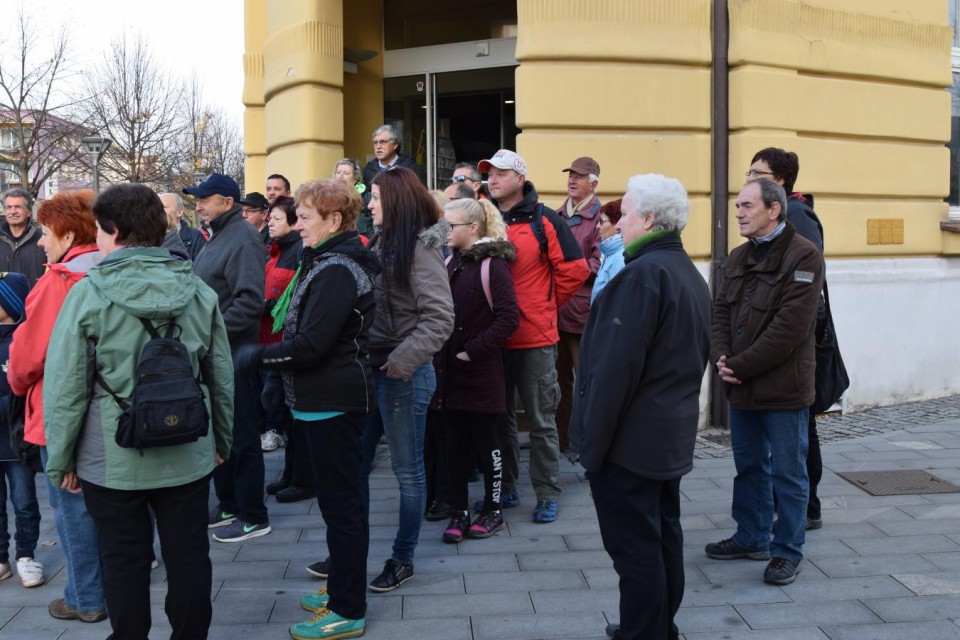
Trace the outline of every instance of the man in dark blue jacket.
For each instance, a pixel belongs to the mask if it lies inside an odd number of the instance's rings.
[[[683,596],[684,579],[679,487],[681,476],[691,471],[699,414],[699,392],[709,356],[711,305],[707,284],[684,250],[680,236],[689,215],[689,201],[680,181],[657,174],[632,176],[622,203],[622,216],[617,226],[624,237],[626,267],[600,292],[593,305],[583,334],[570,428],[571,448],[578,452],[591,486],[603,542],[620,578],[620,625],[608,625],[607,634],[618,640],[662,640],[679,638],[674,619]]]

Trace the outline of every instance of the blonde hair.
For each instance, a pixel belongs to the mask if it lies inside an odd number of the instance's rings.
[[[450,201],[450,200],[443,191],[434,189],[429,191],[430,196],[434,199],[438,206],[438,208],[443,209]]]
[[[477,200],[470,198],[462,198],[450,202],[444,206],[444,211],[459,210],[464,212],[467,222],[477,224],[481,237],[488,237],[496,239],[507,239],[506,228],[500,210],[488,200]]]

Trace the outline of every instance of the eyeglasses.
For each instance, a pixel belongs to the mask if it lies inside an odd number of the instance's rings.
[[[610,219],[605,217],[600,216],[599,221],[602,224],[606,224],[611,223]]]
[[[773,172],[763,171],[752,169],[746,172],[745,176],[749,178],[754,178],[759,177],[765,175],[774,176]]]
[[[453,183],[462,183],[467,181],[476,182],[467,176],[463,175],[452,176],[451,181]]]
[[[475,223],[448,223],[449,226],[453,228],[460,226],[469,226]]]
[[[392,140],[388,139],[385,139],[381,140],[374,140],[373,142],[374,146],[381,146],[393,142]]]

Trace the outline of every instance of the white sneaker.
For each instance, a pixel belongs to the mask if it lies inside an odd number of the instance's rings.
[[[11,566],[8,562],[0,563],[0,581],[8,579],[12,576]]]
[[[37,561],[33,558],[21,558],[17,560],[17,570],[22,586],[26,588],[31,588],[40,586],[45,583],[42,564]]]
[[[261,435],[261,447],[263,451],[274,451],[280,447],[281,441],[281,436],[276,431],[271,429]]]

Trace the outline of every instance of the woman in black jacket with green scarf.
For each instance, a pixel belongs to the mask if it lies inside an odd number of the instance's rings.
[[[295,428],[305,431],[316,485],[318,503],[327,529],[327,544],[330,553],[328,587],[300,599],[302,607],[317,614],[309,621],[293,625],[289,631],[294,638],[344,638],[362,635],[365,626],[368,519],[365,501],[367,479],[360,465],[360,432],[374,401],[374,386],[368,362],[367,338],[374,311],[373,281],[380,268],[376,257],[364,249],[354,228],[362,204],[357,192],[340,181],[318,180],[301,185],[296,194],[298,220],[294,228],[303,240],[304,247],[299,270],[272,312],[278,327],[284,330],[282,343],[248,349],[238,355],[238,368],[257,366],[281,371],[283,397],[295,420]],[[280,391],[269,385],[264,392],[265,397]]]

